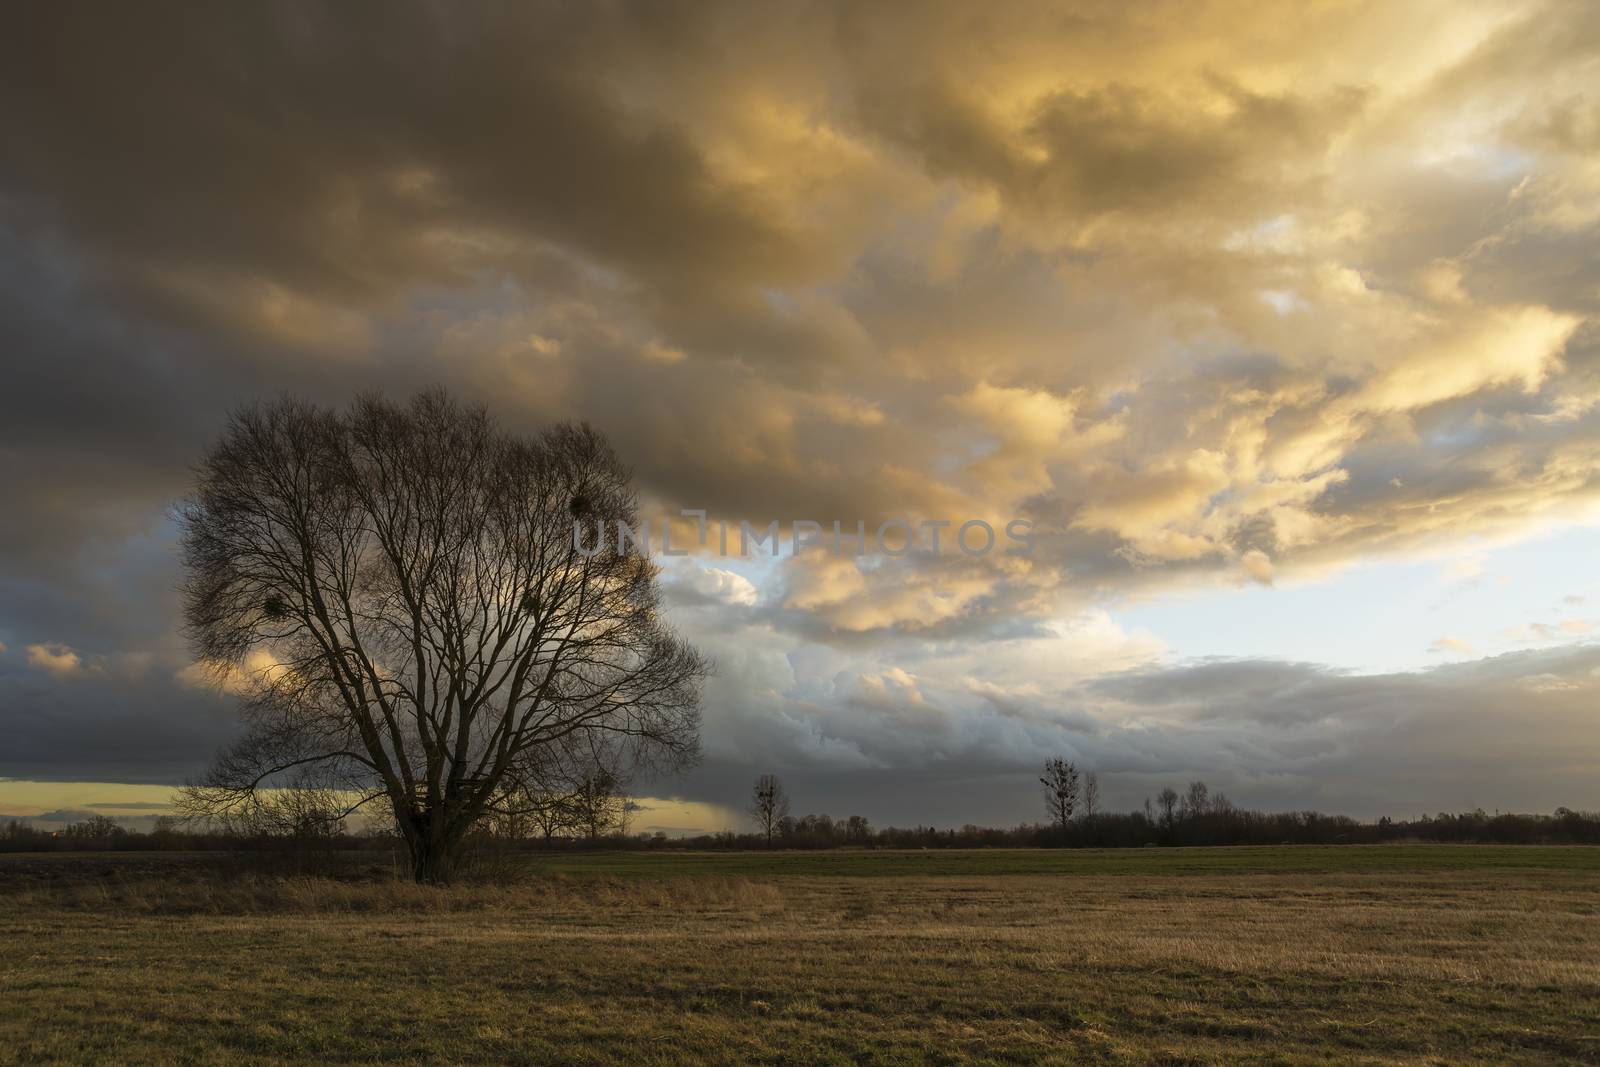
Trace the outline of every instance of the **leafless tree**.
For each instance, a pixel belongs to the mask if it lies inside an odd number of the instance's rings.
[[[491,800],[486,817],[496,827],[524,824],[538,832],[547,847],[558,836],[585,834],[595,838],[621,828],[626,820],[616,809],[627,802],[621,792],[627,781],[622,765],[625,752],[614,744],[598,746],[593,738],[584,746],[551,745],[521,763],[517,774],[508,776],[502,790]]]
[[[1085,776],[1083,784],[1083,812],[1085,819],[1092,819],[1099,810],[1099,790],[1097,774],[1090,773]]]
[[[479,825],[488,836],[495,841],[518,842],[532,838],[539,828],[537,821],[530,810],[521,807],[512,809],[493,809],[480,819]]]
[[[763,774],[757,780],[753,789],[750,813],[758,828],[765,835],[767,846],[771,847],[774,834],[782,821],[789,815],[790,807],[786,792],[776,776],[771,774]]]
[[[1173,825],[1179,798],[1177,792],[1170,787],[1164,787],[1158,795],[1157,800],[1162,825],[1169,828]]]
[[[601,770],[585,778],[574,793],[573,810],[577,829],[594,842],[613,833],[625,833],[630,814],[628,799],[621,790],[617,781],[609,772]]]
[[[576,804],[577,796],[574,791],[569,793],[542,792],[529,797],[528,816],[547,847],[557,838],[577,830]]]
[[[537,788],[549,764],[599,748],[615,754],[620,768],[680,769],[698,757],[699,692],[708,664],[670,631],[659,615],[654,566],[615,537],[593,556],[575,550],[574,522],[638,525],[629,475],[600,434],[586,426],[562,425],[530,438],[505,433],[481,408],[463,408],[437,390],[400,406],[366,395],[341,412],[287,398],[242,409],[198,467],[196,490],[181,507],[187,624],[198,654],[231,688],[243,690],[248,733],[187,796],[189,811],[212,815],[244,810],[290,774],[342,798],[347,812],[375,800],[387,804],[419,881],[446,881],[457,867],[464,839],[499,797]]]
[[[1059,757],[1055,757],[1046,761],[1043,775],[1039,780],[1043,788],[1045,802],[1053,823],[1064,831],[1068,827],[1077,801],[1080,784],[1080,775],[1074,764]]]
[[[109,841],[126,835],[128,831],[113,818],[100,814],[94,814],[85,819],[68,825],[62,832],[63,836],[74,839],[100,841]]]
[[[1209,789],[1203,781],[1193,781],[1189,785],[1183,800],[1183,813],[1186,818],[1196,818],[1205,814],[1209,809]]]

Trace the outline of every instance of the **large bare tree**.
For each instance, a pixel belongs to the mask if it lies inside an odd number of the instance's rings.
[[[1079,772],[1073,763],[1059,757],[1046,760],[1044,773],[1039,779],[1047,809],[1054,825],[1063,832],[1068,829],[1078,797],[1080,780]]]
[[[482,409],[462,407],[437,390],[401,406],[369,395],[338,411],[287,398],[239,410],[197,470],[197,487],[181,508],[188,627],[199,656],[244,693],[248,732],[187,795],[189,811],[208,814],[244,809],[286,780],[337,791],[351,803],[386,802],[420,881],[446,881],[456,869],[468,831],[504,798],[539,793],[545,777],[567,778],[601,752],[600,770],[679,769],[698,757],[699,695],[708,664],[669,629],[659,614],[654,565],[613,536],[597,555],[575,551],[574,526],[638,524],[629,474],[600,434],[585,425],[562,425],[530,438],[505,433]]]
[[[786,792],[777,777],[771,774],[763,774],[757,779],[752,791],[750,814],[760,832],[764,833],[767,845],[770,849],[777,826],[789,814],[790,806]]]

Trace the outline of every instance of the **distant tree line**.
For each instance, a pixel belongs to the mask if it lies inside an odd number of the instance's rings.
[[[202,816],[160,816],[147,833],[132,829],[107,816],[97,814],[55,830],[36,829],[27,820],[14,818],[0,825],[0,851],[211,850],[333,851],[392,846],[402,838],[392,826],[368,824],[352,831],[342,796],[321,788],[295,788],[258,794],[253,804],[225,813]],[[559,788],[509,795],[486,810],[467,837],[470,852],[503,851],[507,845],[613,847],[626,839],[634,807],[619,776],[606,769],[563,781]]]
[[[1045,824],[1025,824],[1009,828],[966,825],[955,829],[926,826],[874,828],[860,815],[836,819],[827,815],[786,816],[775,823],[771,848],[793,849],[866,848],[1012,848],[1035,847],[1112,848],[1126,847],[1309,844],[1372,844],[1406,842],[1600,845],[1600,813],[1559,808],[1552,814],[1489,813],[1482,810],[1370,822],[1308,810],[1270,813],[1238,809],[1189,814],[1176,807],[1170,824],[1140,811],[1077,816],[1065,829]],[[0,852],[107,850],[219,850],[287,848],[297,840],[294,835],[187,830],[175,821],[148,831],[130,830],[103,816],[56,831],[41,830],[18,818],[0,825]],[[479,841],[532,849],[647,849],[736,850],[769,848],[765,833],[728,831],[683,837],[615,831],[599,835],[493,837],[486,829]],[[391,835],[342,832],[322,838],[322,847],[337,850],[390,847]]]
[[[789,795],[775,774],[762,774],[753,785],[748,812],[753,830],[670,837],[661,832],[629,834],[632,805],[618,776],[604,771],[572,779],[559,789],[523,794],[517,803],[498,806],[481,818],[470,838],[481,849],[651,849],[1007,848],[1040,847],[1103,848],[1304,844],[1373,844],[1403,842],[1600,845],[1600,813],[1559,808],[1550,814],[1489,813],[1483,810],[1371,821],[1307,810],[1268,812],[1240,808],[1199,780],[1182,791],[1167,786],[1132,812],[1111,812],[1101,809],[1097,776],[1057,757],[1048,761],[1039,779],[1048,821],[1009,827],[872,827],[864,816],[792,815]],[[396,839],[393,830],[352,831],[336,816],[338,800],[313,792],[283,795],[248,819],[196,821],[162,817],[145,833],[99,814],[57,830],[41,830],[18,818],[0,825],[0,851],[279,849],[313,847],[334,850],[386,847]]]

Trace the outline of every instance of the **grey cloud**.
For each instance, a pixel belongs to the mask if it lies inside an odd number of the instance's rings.
[[[749,763],[714,757],[682,785],[687,796],[738,807],[757,768],[781,767],[798,809],[844,814],[859,810],[894,823],[1038,820],[1034,770],[1045,755],[1061,753],[1098,772],[1114,804],[1131,807],[1164,785],[1202,778],[1240,803],[1271,808],[1316,807],[1372,817],[1484,805],[1543,812],[1587,795],[1600,744],[1581,730],[1600,684],[1600,646],[1581,647],[1511,654],[1414,673],[1371,676],[1328,671],[1315,665],[1264,661],[1203,662],[1113,676],[1062,690],[1045,705],[1034,698],[1029,728],[1011,733],[990,721],[955,737],[949,719],[902,706],[892,717],[897,744],[880,748],[883,719],[861,705],[807,713],[841,742],[854,741],[887,762],[877,768],[826,768],[771,748]]]
[[[77,672],[74,676],[55,678],[20,664],[18,652],[9,652],[0,665],[0,773],[17,779],[176,783],[199,776],[217,750],[237,736],[239,728],[232,702],[217,694],[185,687],[155,664],[131,672]]]

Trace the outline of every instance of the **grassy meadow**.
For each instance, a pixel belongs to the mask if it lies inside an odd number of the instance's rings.
[[[387,878],[381,856],[335,878],[217,870],[211,857],[89,854],[0,856],[0,1062],[31,1063],[611,1063],[1515,1063],[1600,1062],[1600,849],[1471,846],[1346,846],[1219,849],[757,853],[569,853],[536,860],[523,875],[430,890]]]

